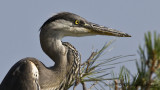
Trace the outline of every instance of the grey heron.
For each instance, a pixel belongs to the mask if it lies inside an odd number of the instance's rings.
[[[38,60],[34,58],[30,57],[25,58],[19,61],[14,65],[11,68],[3,80],[0,86],[0,90],[64,90],[68,89],[71,85],[73,85],[75,80],[78,75],[80,68],[81,61],[79,55],[78,51],[70,44],[67,42],[63,42],[61,41],[63,37],[68,36],[78,37],[94,35],[105,35],[121,37],[131,37],[131,36],[125,33],[118,31],[114,29],[108,28],[107,27],[92,23],[81,17],[75,14],[68,12],[61,12],[51,17],[41,26],[40,31],[40,42],[42,49],[55,63],[55,65],[51,67],[46,67],[43,63]]]

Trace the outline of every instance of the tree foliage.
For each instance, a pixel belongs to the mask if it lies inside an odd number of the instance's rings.
[[[122,73],[120,73],[119,78],[122,90],[131,90],[129,89],[137,90],[141,89],[142,90],[160,90],[160,58],[160,34],[157,34],[155,31],[152,37],[152,35],[151,32],[149,32],[145,34],[145,44],[142,48],[142,46],[139,46],[139,48],[138,52],[140,56],[140,60],[136,61],[137,70],[137,74],[132,76],[127,68],[123,68],[120,70],[124,72]],[[127,77],[129,78],[126,78]]]
[[[135,55],[128,55],[122,56],[124,55],[117,56],[110,58],[102,60],[99,60],[99,57],[103,56],[105,49],[106,49],[111,45],[114,40],[109,42],[110,43],[105,44],[103,48],[96,52],[92,52],[90,57],[81,65],[81,68],[80,73],[75,82],[74,88],[74,90],[76,86],[81,83],[83,87],[83,90],[92,90],[90,89],[94,88],[98,90],[105,90],[105,88],[106,86],[112,89],[117,90],[160,90],[160,34],[148,32],[149,33],[145,33],[144,38],[145,43],[144,44],[143,46],[139,46],[138,55],[139,53],[140,59],[136,60],[136,62],[135,59],[123,61],[117,61],[120,59],[124,59],[124,58],[133,56]],[[118,64],[126,62],[129,62],[127,61],[135,61],[136,64],[137,69],[137,73],[133,75],[131,74],[132,72],[130,71],[124,66],[121,68],[119,73],[116,77],[116,73],[114,72],[110,73],[107,71],[112,71],[113,68],[115,68],[115,65]],[[91,84],[90,88],[87,89],[85,83],[87,83],[88,82],[92,83]],[[106,76],[110,75],[113,76],[109,78]],[[101,88],[97,88],[98,85]],[[109,83],[105,82],[108,81],[109,81]]]

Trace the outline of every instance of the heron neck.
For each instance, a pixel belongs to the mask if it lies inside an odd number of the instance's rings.
[[[66,51],[65,47],[62,45],[61,38],[63,38],[59,36],[62,36],[58,34],[60,33],[51,33],[53,34],[47,33],[45,34],[41,32],[40,35],[40,40],[41,46],[43,50],[55,63],[54,68],[63,69],[65,69],[67,64],[67,60]]]

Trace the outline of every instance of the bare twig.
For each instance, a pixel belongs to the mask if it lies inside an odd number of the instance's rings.
[[[83,90],[87,90],[86,86],[84,82],[81,82],[83,89]]]
[[[114,80],[115,86],[115,90],[118,90],[118,84],[117,80]]]
[[[98,82],[96,82],[98,81],[94,82],[90,88],[87,90],[91,90]]]
[[[90,56],[87,60],[87,61],[80,65],[82,66],[89,63],[95,56],[97,53],[96,52],[92,52]]]

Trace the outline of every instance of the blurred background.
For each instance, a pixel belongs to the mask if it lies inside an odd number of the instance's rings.
[[[43,62],[47,67],[55,64],[48,56],[44,54],[40,46],[39,39],[39,29],[44,22],[50,17],[55,14],[59,12],[65,11],[74,13],[79,15],[83,17],[89,21],[102,25],[122,31],[127,33],[131,35],[131,38],[117,38],[109,36],[93,36],[77,38],[75,37],[67,37],[62,40],[71,43],[81,53],[82,59],[82,63],[90,56],[91,52],[101,48],[105,43],[111,40],[116,39],[116,40],[110,47],[111,51],[101,57],[102,59],[110,58],[114,56],[135,54],[135,57],[129,58],[124,60],[137,59],[140,57],[137,54],[138,46],[144,44],[144,33],[148,31],[155,31],[160,32],[160,11],[159,13],[160,5],[160,1],[158,0],[99,0],[78,0],[80,1],[72,0],[30,0],[23,1],[21,0],[1,0],[0,3],[0,82],[1,82],[11,67],[18,61],[23,58],[28,57],[34,57],[38,59]],[[133,74],[136,73],[136,69],[135,62],[127,62],[120,64],[114,66],[116,67],[113,71],[118,73],[121,66],[125,65]],[[81,90],[80,85],[76,90]]]

